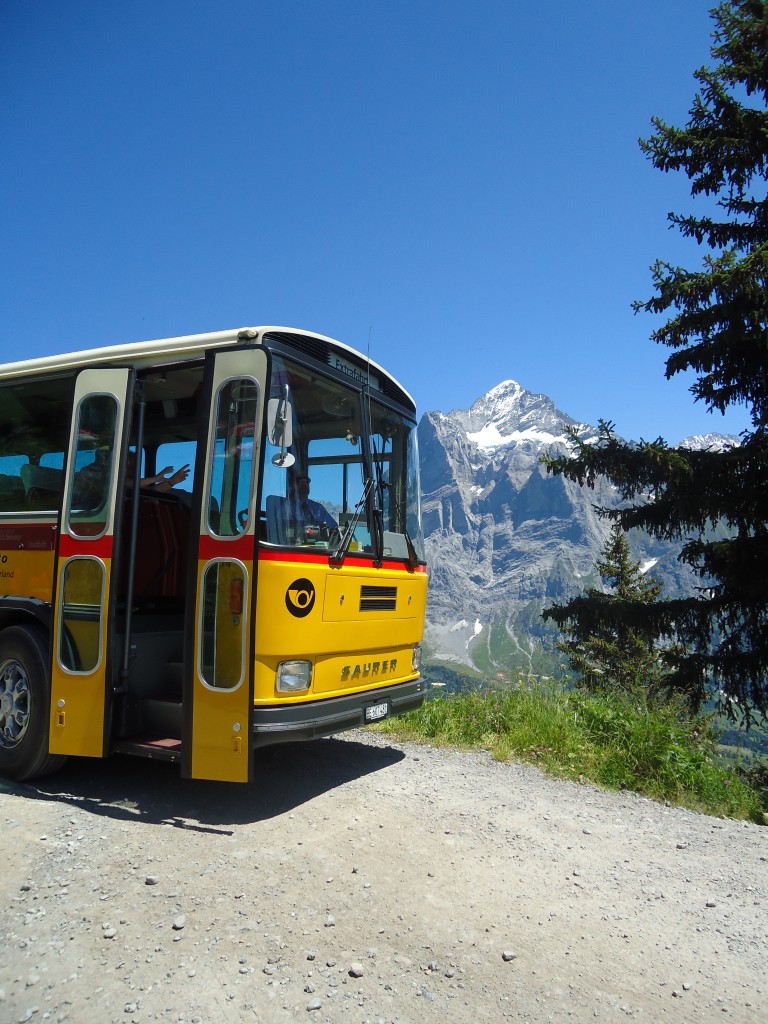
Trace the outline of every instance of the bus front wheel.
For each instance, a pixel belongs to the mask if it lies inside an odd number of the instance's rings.
[[[10,626],[0,633],[0,776],[19,781],[41,776],[55,771],[63,763],[64,757],[48,754],[49,693],[46,644],[43,633],[35,626]]]

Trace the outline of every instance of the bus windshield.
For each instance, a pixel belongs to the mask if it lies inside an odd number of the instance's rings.
[[[397,559],[424,558],[419,497],[418,455],[415,423],[372,396],[331,380],[275,354],[270,389],[270,416],[266,444],[262,514],[266,522],[268,543],[336,551],[344,537],[347,554],[376,554],[375,531],[379,531],[380,556]]]

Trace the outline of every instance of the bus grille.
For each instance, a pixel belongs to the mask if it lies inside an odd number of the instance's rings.
[[[373,611],[396,611],[397,587],[383,586],[366,586],[361,586],[360,607],[360,612]]]

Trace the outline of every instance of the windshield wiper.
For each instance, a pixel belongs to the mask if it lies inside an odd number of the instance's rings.
[[[402,530],[403,535],[405,539],[408,553],[408,563],[411,570],[415,569],[419,563],[419,558],[407,527],[406,503],[404,501],[396,504],[398,523]],[[391,489],[391,484],[384,484],[388,487]]]
[[[360,519],[363,508],[367,506],[369,496],[373,487],[373,480],[370,476],[366,478],[363,493],[357,503],[352,519],[346,523],[344,532],[341,537],[338,548],[329,556],[330,565],[341,566],[343,563],[355,534],[356,528]]]
[[[384,546],[384,488],[389,486],[384,480],[383,460],[385,440],[380,457],[376,449],[376,444],[373,434],[369,431],[370,442],[372,451],[372,467],[375,480],[375,500],[372,500],[369,512],[369,522],[374,558],[374,565],[379,567],[383,564]]]
[[[419,563],[419,558],[412,540],[408,531],[407,526],[403,523],[403,532],[406,542],[408,553],[408,562],[410,570],[415,570]]]

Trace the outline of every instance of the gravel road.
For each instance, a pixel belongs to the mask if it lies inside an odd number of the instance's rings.
[[[60,774],[34,785],[0,784],[3,919],[0,923],[0,1022],[17,1022],[264,1022],[454,1024],[511,1021],[766,1021],[768,988],[768,829],[660,806],[641,798],[547,779],[533,768],[493,762],[488,756],[391,743],[385,736],[353,733],[343,738],[276,749],[262,755],[253,787],[183,781],[172,766],[134,760],[71,761]]]

